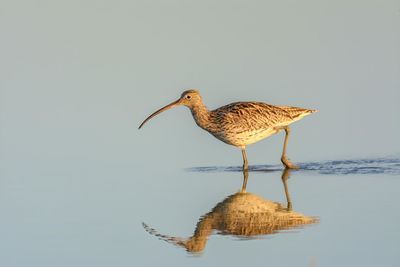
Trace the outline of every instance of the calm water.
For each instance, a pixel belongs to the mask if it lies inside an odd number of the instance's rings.
[[[145,173],[139,173],[129,166],[100,164],[92,166],[75,165],[70,167],[50,166],[46,169],[33,169],[31,176],[16,172],[7,174],[1,180],[0,208],[2,216],[0,223],[1,237],[0,266],[223,266],[242,266],[251,260],[253,266],[400,266],[399,244],[400,240],[398,202],[398,194],[400,186],[400,158],[382,158],[346,161],[313,162],[300,164],[304,169],[285,174],[278,166],[252,166],[248,176],[246,192],[242,192],[244,175],[238,167],[194,167],[173,172],[154,167]]]

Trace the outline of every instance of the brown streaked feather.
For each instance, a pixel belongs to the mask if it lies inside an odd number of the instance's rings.
[[[282,106],[276,106],[260,102],[237,102],[219,108],[210,112],[212,113],[216,123],[228,122],[237,126],[241,126],[251,130],[280,126],[284,124],[289,124],[301,115],[311,113],[311,110],[294,107]]]
[[[297,120],[313,112],[312,110],[304,109],[296,107],[282,106],[276,106],[260,102],[235,102],[211,111],[207,111],[205,107],[200,105],[191,109],[196,122],[199,126],[207,131],[223,142],[240,147],[256,142],[280,131],[284,127]]]
[[[316,110],[304,109],[304,108],[288,106],[277,106],[277,107],[282,109],[289,113],[292,118],[296,118],[302,115],[310,114],[318,111]]]

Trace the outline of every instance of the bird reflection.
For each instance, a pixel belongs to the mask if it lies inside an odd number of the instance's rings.
[[[185,239],[161,234],[156,230],[143,223],[145,230],[151,234],[156,236],[160,239],[172,244],[185,248],[188,252],[195,253],[203,252],[209,236],[216,230],[219,234],[236,236],[242,238],[254,238],[258,236],[273,234],[283,230],[298,228],[304,225],[316,223],[316,218],[303,215],[292,210],[292,204],[289,193],[287,183],[290,173],[290,169],[285,169],[281,176],[287,201],[286,205],[266,199],[246,191],[248,176],[248,171],[243,171],[244,177],[241,191],[227,197],[221,202],[216,205],[212,210],[200,218],[195,230],[193,236]]]

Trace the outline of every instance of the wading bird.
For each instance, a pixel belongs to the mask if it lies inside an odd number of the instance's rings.
[[[286,150],[290,131],[289,124],[317,111],[315,110],[286,106],[276,106],[260,102],[237,102],[226,105],[211,111],[207,109],[198,90],[187,90],[182,93],[180,98],[153,113],[142,122],[139,129],[149,120],[158,114],[164,111],[177,106],[183,105],[189,108],[196,123],[199,127],[207,131],[218,139],[228,144],[240,148],[242,152],[243,162],[243,170],[248,170],[248,163],[245,149],[247,145],[254,143],[277,133],[283,129],[285,132],[285,137],[281,159],[286,168],[297,169],[298,167],[289,161],[286,155]]]

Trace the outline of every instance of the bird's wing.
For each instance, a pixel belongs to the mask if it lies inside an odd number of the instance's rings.
[[[237,102],[219,108],[213,111],[215,115],[217,123],[225,123],[236,124],[252,130],[255,129],[284,126],[292,122],[296,119],[296,112],[286,107],[275,106],[259,102]]]
[[[318,111],[317,110],[307,109],[306,109],[298,107],[286,106],[276,106],[279,108],[287,112],[294,121],[300,119],[305,116]]]

